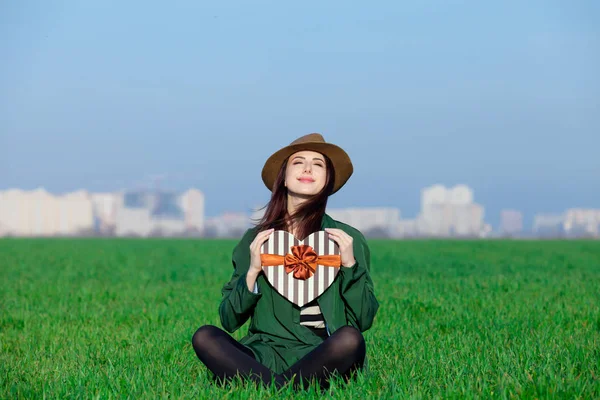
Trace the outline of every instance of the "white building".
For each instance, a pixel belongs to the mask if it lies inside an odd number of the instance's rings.
[[[452,233],[456,236],[463,236],[476,237],[485,236],[490,231],[490,227],[484,223],[484,206],[474,203],[470,204],[453,205],[453,226]]]
[[[100,234],[110,235],[114,232],[116,225],[116,206],[118,198],[118,195],[114,193],[91,193],[91,198],[94,212],[96,231]]]
[[[506,235],[510,236],[517,235],[521,233],[523,229],[523,215],[520,211],[514,210],[501,210],[501,223],[500,232],[502,235]]]
[[[204,229],[204,197],[202,193],[196,190],[189,190],[183,194],[163,191],[131,191],[119,193],[116,197],[115,210],[115,235],[120,236],[174,236],[194,234],[201,235]]]
[[[419,236],[419,231],[418,220],[414,219],[404,219],[400,221],[398,227],[398,237],[408,238],[415,237]]]
[[[14,236],[63,236],[88,235],[94,232],[94,214],[92,201],[90,195],[85,191],[78,191],[62,195],[52,195],[42,188],[31,191],[24,191],[16,189],[0,192],[0,234]]]
[[[565,219],[563,214],[537,214],[534,216],[533,227],[533,231],[537,236],[546,237],[559,237],[563,236],[564,232],[563,224]]]
[[[600,209],[581,209],[575,208],[573,209],[569,209],[564,213],[563,228],[566,235],[570,237],[600,237]]]
[[[458,206],[463,206],[473,204],[474,200],[473,190],[469,187],[463,184],[459,184],[447,190],[447,203]]]
[[[419,236],[425,236],[444,237],[448,236],[479,237],[485,236],[491,231],[491,227],[484,223],[484,207],[473,202],[473,190],[465,185],[457,185],[451,188],[447,188],[441,185],[434,185],[421,191],[421,211],[417,218],[416,226]]]
[[[204,227],[205,201],[203,193],[195,189],[190,189],[183,193],[180,199],[181,205],[183,209],[185,217],[185,229],[189,232],[194,232],[200,235],[203,235]]]
[[[54,195],[41,188],[31,191],[14,190],[0,191],[0,236],[54,236],[93,235],[97,234],[110,235],[114,234],[124,236],[128,235],[139,236],[162,235],[202,235],[204,223],[204,197],[201,191],[191,189],[182,194],[163,192],[90,193],[82,190],[62,195]]]
[[[417,218],[418,222],[419,235],[424,236],[449,236],[452,230],[453,214],[453,210],[452,205],[441,203],[429,203],[424,206]]]
[[[206,218],[205,234],[207,237],[232,238],[241,238],[247,229],[251,227],[250,219],[247,214],[229,212],[216,217]]]
[[[441,185],[437,184],[432,186],[425,188],[421,190],[421,211],[431,205],[440,205],[448,203],[448,196],[447,189]]]
[[[399,237],[400,219],[400,210],[395,208],[347,208],[345,209],[328,209],[327,214],[336,220],[348,224],[362,232],[366,236]]]
[[[367,236],[402,237],[401,227],[400,210],[395,208],[389,208],[374,207],[370,208],[345,208],[335,209],[327,208],[326,213],[335,220],[348,224],[357,229]],[[263,217],[265,210],[257,207],[251,215],[250,219],[253,223]]]

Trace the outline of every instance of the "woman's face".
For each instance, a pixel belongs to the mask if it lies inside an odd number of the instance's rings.
[[[315,195],[321,191],[325,186],[327,177],[326,164],[324,156],[317,152],[305,150],[307,151],[300,151],[291,155],[288,160],[285,177],[285,184],[290,194],[305,196],[310,196]]]

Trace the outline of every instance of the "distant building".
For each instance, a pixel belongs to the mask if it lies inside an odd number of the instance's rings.
[[[200,191],[192,189],[182,194],[167,192],[134,191],[118,193],[90,193],[82,190],[62,195],[54,195],[41,188],[31,191],[14,190],[0,191],[0,236],[92,236],[96,235],[143,236],[172,235],[188,235],[199,236],[203,234],[204,214],[204,197]]]
[[[465,185],[460,185],[450,188],[446,188],[441,185],[434,185],[421,191],[421,209],[416,221],[416,228],[419,236],[431,237],[447,237],[451,236],[466,237],[479,237],[486,236],[492,228],[484,222],[484,207],[473,202],[473,190]]]
[[[405,238],[410,238],[419,236],[418,220],[414,219],[406,219],[404,220],[400,220],[398,226],[398,237]]]
[[[365,236],[372,237],[399,237],[400,210],[395,208],[347,208],[345,209],[328,209],[327,214],[336,220],[348,224],[362,232]]]
[[[450,236],[452,232],[453,216],[453,206],[449,204],[439,203],[425,203],[425,204],[417,218],[418,222],[419,236],[433,236],[437,237],[444,236]]]
[[[245,232],[251,225],[248,215],[241,213],[231,213],[231,212],[215,217],[207,218],[206,222],[205,235],[206,237],[225,238],[241,238]]]
[[[129,191],[118,194],[116,198],[115,215],[115,235],[120,236],[176,236],[193,234],[200,236],[203,232],[203,222],[204,198],[201,192],[193,190],[182,194],[164,191]]]
[[[85,191],[79,191],[62,195],[53,195],[42,188],[31,191],[25,191],[14,189],[0,192],[0,233],[4,236],[69,236],[94,234],[94,218],[93,205],[89,193]]]
[[[190,189],[183,193],[180,199],[184,214],[185,228],[186,232],[191,233],[195,233],[199,235],[204,235],[204,224],[205,202],[203,193],[201,191],[194,189]]]
[[[110,235],[114,234],[116,226],[116,207],[118,196],[113,193],[91,193],[90,197],[92,201],[94,214],[96,232],[101,235]]]
[[[421,191],[421,209],[427,208],[428,206],[449,204],[454,205],[467,205],[473,203],[473,190],[468,186],[461,184],[455,186],[451,188],[447,188],[442,185],[438,184],[425,188]]]
[[[397,237],[401,236],[400,227],[400,210],[395,208],[363,207],[365,208],[347,208],[333,209],[329,208],[325,211],[332,219],[348,224],[362,232],[365,236],[376,237]],[[253,223],[263,217],[265,209],[256,208],[256,210],[251,214],[250,219]]]
[[[453,208],[453,222],[452,235],[462,237],[480,237],[485,236],[489,233],[490,229],[489,225],[485,224],[484,219],[484,206],[473,203],[471,204],[465,204],[455,205]]]
[[[464,206],[469,205],[474,203],[474,197],[473,190],[469,187],[463,184],[459,184],[449,189],[447,193],[448,203],[453,205],[460,206]]]
[[[501,221],[500,234],[507,236],[514,236],[520,234],[523,230],[523,215],[520,211],[514,210],[501,210]]]
[[[569,237],[600,237],[600,209],[581,209],[575,208],[573,209],[569,209],[564,213],[563,228],[565,234]]]
[[[448,203],[447,196],[447,189],[441,185],[437,184],[432,186],[425,188],[421,190],[421,210],[429,206],[434,205],[440,205]]]
[[[564,221],[564,215],[560,214],[537,214],[534,216],[533,227],[533,232],[536,236],[540,237],[549,238],[556,238],[564,236],[564,229],[563,225]]]

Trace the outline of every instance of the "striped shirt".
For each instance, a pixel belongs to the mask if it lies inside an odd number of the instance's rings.
[[[315,299],[313,301],[307,304],[301,308],[300,313],[300,324],[308,327],[320,329],[325,329],[325,323],[323,315],[319,306]]]

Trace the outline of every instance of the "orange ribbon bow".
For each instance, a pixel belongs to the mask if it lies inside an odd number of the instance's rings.
[[[262,266],[275,266],[284,265],[286,273],[292,272],[295,279],[305,280],[311,277],[315,273],[317,265],[336,267],[341,267],[341,259],[340,255],[324,255],[318,256],[312,247],[308,245],[298,245],[291,248],[292,253],[284,256],[275,254],[261,254],[261,260]]]

